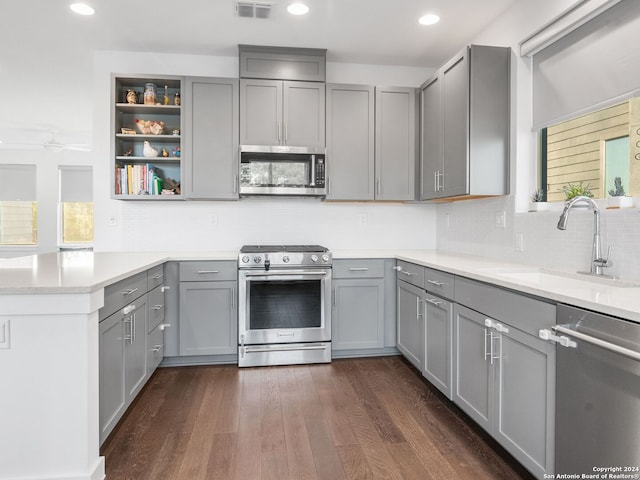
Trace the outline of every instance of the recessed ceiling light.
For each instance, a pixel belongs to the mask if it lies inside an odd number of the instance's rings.
[[[437,15],[433,14],[427,14],[423,16],[418,20],[420,24],[425,25],[433,25],[439,22],[441,18]]]
[[[287,8],[287,10],[290,14],[295,15],[302,15],[306,14],[310,10],[308,6],[302,3],[291,3]]]
[[[95,11],[92,7],[86,4],[82,3],[75,3],[70,5],[70,9],[74,12],[81,15],[92,15],[96,12]]]

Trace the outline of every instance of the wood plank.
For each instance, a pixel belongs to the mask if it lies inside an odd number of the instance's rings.
[[[567,130],[579,127],[586,124],[593,123],[630,112],[629,111],[629,105],[627,101],[619,104],[571,119],[567,121],[556,124],[547,128],[547,132],[552,135]]]
[[[351,444],[349,445],[341,445],[337,447],[340,458],[344,467],[345,475],[346,480],[374,480],[376,479],[369,465],[360,444]]]
[[[262,408],[261,421],[261,457],[262,479],[277,480],[289,478],[286,443],[280,395],[278,383],[277,369],[264,368],[260,370],[261,376],[261,404]]]
[[[597,135],[599,131],[616,128],[619,128],[628,133],[629,127],[629,113],[628,110],[618,114],[599,119],[593,119],[589,121],[571,128],[560,131],[549,133],[547,138],[549,143],[554,143],[569,138],[573,138],[585,136]]]
[[[234,471],[236,480],[257,479],[262,478],[261,438],[262,432],[261,428],[262,424],[261,419],[262,410],[261,403],[261,379],[260,369],[254,368],[245,368],[240,370],[237,378],[241,385],[241,397],[238,424],[238,430]]]
[[[593,135],[569,138],[547,145],[547,151],[555,151],[561,149],[566,149],[594,142],[599,142],[603,140],[617,138],[623,136],[628,135],[628,127],[622,130],[619,126],[598,131],[597,135]]]

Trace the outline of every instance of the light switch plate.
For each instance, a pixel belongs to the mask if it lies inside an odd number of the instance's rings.
[[[515,250],[518,252],[523,252],[524,250],[524,240],[523,233],[519,232],[515,234]]]
[[[0,319],[0,349],[10,349],[10,319]]]
[[[495,226],[498,228],[505,228],[506,226],[506,212],[504,211],[499,211],[495,212]]]

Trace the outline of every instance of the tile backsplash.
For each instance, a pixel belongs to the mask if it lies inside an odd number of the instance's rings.
[[[592,248],[594,215],[592,210],[579,208],[571,211],[566,231],[560,231],[556,227],[561,211],[556,209],[551,211],[531,213],[515,213],[511,196],[492,199],[476,200],[439,205],[437,216],[437,248],[445,251],[482,256],[512,262],[571,272],[589,270]],[[606,273],[626,279],[640,280],[640,212],[635,208],[608,210],[604,205],[601,210],[601,237],[604,256],[611,245],[612,267],[606,269]],[[497,226],[496,216],[504,210],[506,219],[504,227]]]

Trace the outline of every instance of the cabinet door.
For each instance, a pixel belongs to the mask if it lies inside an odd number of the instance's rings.
[[[385,343],[384,318],[384,279],[379,278],[375,279],[342,279],[334,280],[332,319],[332,350],[383,348]]]
[[[442,103],[443,153],[444,169],[443,190],[444,196],[450,196],[461,195],[469,193],[469,171],[468,167],[469,155],[469,70],[468,51],[466,48],[463,53],[451,61],[442,71]]]
[[[237,311],[236,288],[237,282],[231,281],[219,282],[180,282],[180,355],[203,355],[232,354],[237,353]]]
[[[327,156],[328,188],[327,199],[336,200],[374,200],[374,194],[374,91],[372,86],[360,85],[327,85],[327,100],[326,104],[327,118]]]
[[[99,323],[99,406],[100,444],[106,438],[124,412],[126,404],[124,381],[124,326],[123,321],[124,315],[118,311]]]
[[[441,93],[441,82],[440,77],[436,75],[422,85],[421,92],[420,113],[421,117],[420,138],[420,161],[421,167],[420,200],[428,200],[442,196],[442,192],[438,187],[441,181],[442,165],[442,116]]]
[[[425,297],[426,314],[425,333],[425,354],[423,375],[449,398],[452,398],[452,316],[452,306],[450,302],[427,293]]]
[[[136,306],[133,311],[124,317],[125,369],[125,390],[130,402],[134,398],[141,389],[147,378],[147,351],[146,347],[147,329],[147,295],[143,295],[129,306]]]
[[[186,99],[188,111],[186,118],[187,141],[185,145],[185,159],[186,189],[184,193],[187,198],[218,199],[238,199],[238,154],[239,134],[238,79],[188,78],[186,84],[188,95]]]
[[[397,281],[397,320],[398,324],[397,339],[397,348],[413,365],[421,371],[423,371],[425,341],[424,328],[424,303],[421,289],[402,281]]]
[[[555,345],[514,328],[509,328],[508,332],[501,333],[499,338],[500,360],[494,364],[496,368],[496,403],[495,407],[496,421],[494,437],[529,470],[538,478],[543,478],[544,474],[552,472],[554,468],[555,366]]]
[[[375,163],[376,185],[375,198],[381,200],[414,200],[415,190],[416,148],[415,130],[416,126],[416,90],[411,88],[376,87],[375,96],[376,101],[375,112],[376,119],[375,126]]]
[[[313,147],[324,152],[325,142],[325,83],[303,82],[283,82],[284,94],[283,141],[284,145]]]
[[[283,135],[282,129],[283,87],[282,81],[266,80],[240,79],[240,145],[280,145]]]
[[[486,329],[484,325],[485,316],[467,308],[456,304],[454,310],[454,386],[453,397],[458,406],[487,431],[491,431],[493,396],[493,370],[490,357],[490,342],[494,341],[490,329]]]

